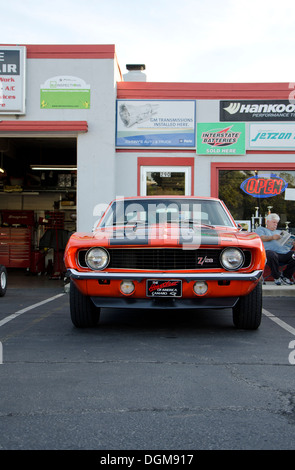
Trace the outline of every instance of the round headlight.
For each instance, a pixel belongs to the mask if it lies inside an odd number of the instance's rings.
[[[236,248],[227,248],[222,251],[220,258],[220,261],[223,267],[227,270],[236,270],[240,268],[244,262],[244,255],[242,251]]]
[[[109,261],[109,255],[107,251],[101,248],[90,248],[87,252],[85,258],[86,263],[89,268],[95,270],[101,270],[103,269],[108,265]]]

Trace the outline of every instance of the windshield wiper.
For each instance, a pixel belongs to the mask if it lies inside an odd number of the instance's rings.
[[[216,226],[207,224],[201,223],[199,223],[195,221],[192,219],[184,219],[186,220],[182,220],[181,223],[187,223],[191,225],[196,225],[204,227],[213,228]]]

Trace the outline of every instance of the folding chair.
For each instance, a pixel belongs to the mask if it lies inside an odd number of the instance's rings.
[[[262,278],[263,284],[266,284],[265,280],[266,281],[273,281],[274,279],[271,273],[270,267],[269,267],[266,262],[265,268],[263,272]],[[279,271],[282,273],[284,270],[286,266],[286,264],[279,264]]]

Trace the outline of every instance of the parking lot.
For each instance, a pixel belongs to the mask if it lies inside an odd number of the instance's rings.
[[[103,309],[99,327],[91,329],[75,329],[70,321],[68,294],[64,292],[63,281],[43,279],[33,276],[10,278],[6,296],[1,298],[0,329],[0,340],[2,344],[0,424],[0,450],[86,449],[107,450],[159,450],[294,449],[294,370],[295,328],[294,299],[288,291],[282,296],[272,295],[265,289],[263,322],[257,331],[244,331],[233,328],[231,310],[173,311],[156,311]]]

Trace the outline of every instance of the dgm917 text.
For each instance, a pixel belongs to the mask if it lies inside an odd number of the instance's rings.
[[[133,456],[116,456],[109,454],[105,456],[101,457],[99,461],[100,465],[123,465],[129,468],[139,463],[141,464],[148,465],[152,464],[157,465],[190,465],[193,460],[193,454],[156,454],[152,455],[150,454],[146,454],[140,455],[140,458]]]

